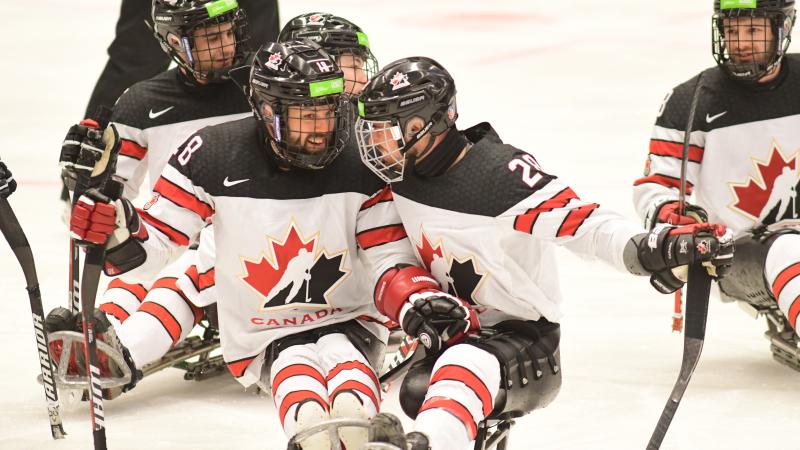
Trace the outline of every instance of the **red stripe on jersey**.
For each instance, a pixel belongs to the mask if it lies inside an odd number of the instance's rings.
[[[380,410],[380,404],[378,398],[376,398],[374,391],[368,386],[356,380],[350,380],[337,387],[330,395],[331,403],[332,403],[336,396],[342,392],[349,391],[356,391],[368,397],[372,402],[377,412]]]
[[[185,271],[185,275],[190,279],[195,290],[199,292],[199,276],[198,271],[196,265],[192,265]]]
[[[199,274],[199,290],[201,291],[214,286],[215,284],[215,269],[211,267],[207,272]]]
[[[367,200],[363,203],[360,209],[362,211],[368,209],[377,204],[384,202],[393,201],[393,195],[390,186],[387,186]]]
[[[195,212],[204,220],[208,219],[213,213],[213,208],[209,205],[199,199],[193,194],[185,190],[179,186],[171,182],[162,176],[159,179],[153,189],[153,190],[177,205]]]
[[[251,357],[227,363],[229,370],[236,379],[243,376],[247,368],[252,362],[256,357]]]
[[[140,304],[144,299],[147,293],[147,291],[142,284],[133,284],[127,283],[118,278],[114,278],[108,285],[107,291],[113,289],[122,289],[129,292],[139,300]]]
[[[125,309],[118,305],[114,303],[104,303],[99,306],[99,309],[105,313],[113,316],[121,323],[125,321],[130,315]]]
[[[303,390],[301,391],[296,391],[289,394],[283,399],[279,408],[279,415],[282,427],[283,426],[285,417],[288,410],[293,405],[306,401],[313,401],[321,405],[326,411],[329,410],[329,405],[316,393],[311,391]]]
[[[800,296],[798,296],[791,305],[789,309],[788,319],[791,327],[795,330],[797,330],[797,324],[798,316],[800,316]]]
[[[312,378],[319,382],[322,387],[327,387],[326,381],[322,374],[319,371],[312,367],[304,364],[293,364],[281,369],[272,381],[272,391],[273,397],[275,396],[278,388],[285,380],[291,377],[302,376],[307,376]]]
[[[429,386],[439,381],[446,380],[456,381],[462,383],[474,392],[476,396],[481,400],[484,417],[486,417],[490,414],[494,407],[491,397],[490,391],[482,380],[470,370],[461,366],[455,365],[446,365],[441,367],[435,372],[430,381]]]
[[[475,439],[477,432],[477,428],[474,420],[468,409],[460,403],[454,400],[441,397],[434,397],[425,401],[420,409],[419,413],[431,409],[440,409],[449,412],[463,423],[471,440]]]
[[[165,223],[153,217],[143,210],[136,209],[143,221],[152,226],[165,235],[172,241],[181,246],[189,246],[189,238],[185,234]]]
[[[125,139],[121,139],[119,154],[125,156],[138,160],[142,160],[145,156],[147,152],[147,148],[145,148],[133,141]]]
[[[157,280],[151,288],[151,291],[155,289],[166,289],[175,292],[183,300],[194,316],[194,324],[196,325],[203,318],[203,310],[192,303],[177,285],[177,278],[173,277],[165,277]]]
[[[173,343],[172,346],[176,345],[181,336],[182,328],[180,324],[174,316],[165,308],[163,306],[153,302],[143,302],[137,310],[151,315],[162,325],[167,333],[170,337]]]
[[[557,233],[557,237],[570,236],[574,236],[578,229],[585,221],[599,206],[598,204],[589,204],[573,210],[566,216]]]
[[[541,213],[552,211],[554,209],[564,207],[572,200],[579,198],[571,188],[567,187],[549,199],[542,202],[534,208],[530,209],[524,214],[517,216],[514,223],[514,228],[519,231],[531,234],[536,221]]]
[[[407,236],[404,227],[398,224],[399,225],[390,225],[363,231],[359,233],[358,232],[356,237],[360,248],[363,250],[389,243],[401,240]]]
[[[681,179],[664,175],[653,175],[641,178],[634,181],[634,186],[638,186],[643,184],[652,183],[658,184],[667,187],[678,189],[680,189],[680,180]],[[686,194],[691,195],[693,187],[692,183],[687,180],[686,184],[687,188]]]
[[[679,143],[652,139],[650,142],[650,155],[673,157],[678,159],[682,159],[683,153],[683,144]],[[689,149],[688,158],[689,161],[697,163],[701,163],[704,155],[704,149],[698,146],[690,145]]]
[[[341,372],[345,370],[350,370],[355,369],[359,370],[368,376],[369,376],[373,383],[376,390],[379,390],[380,382],[371,367],[359,361],[349,361],[338,364],[327,374],[327,381],[329,381]]]
[[[776,299],[779,298],[780,294],[786,285],[793,279],[800,275],[800,263],[796,263],[788,267],[781,272],[776,279],[772,286],[772,292]]]

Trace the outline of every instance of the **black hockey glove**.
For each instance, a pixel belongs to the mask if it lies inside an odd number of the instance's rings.
[[[440,351],[444,345],[452,345],[459,342],[469,333],[480,329],[480,324],[476,312],[471,306],[461,299],[440,291],[427,291],[413,294],[409,297],[408,302],[402,309],[400,315],[400,322],[403,329],[408,335],[415,337],[431,352],[436,353]]]
[[[677,227],[660,223],[637,241],[638,258],[643,268],[651,273],[650,283],[662,293],[671,293],[683,286],[686,281],[679,276],[681,271],[685,271],[685,266],[701,261],[712,277],[721,280],[730,269],[733,258],[734,245],[731,232],[725,226],[716,224],[699,224]]]
[[[14,180],[11,172],[4,163],[0,160],[0,197],[5,198],[9,197],[16,189],[17,185],[16,181]]]
[[[105,146],[102,140],[103,133],[98,123],[92,119],[82,120],[79,124],[71,126],[62,144],[60,159],[60,165],[62,169],[62,178],[67,187],[70,191],[74,191],[78,174],[82,171],[89,174],[94,168],[79,164],[79,160],[81,151],[95,152],[99,155],[103,153]]]

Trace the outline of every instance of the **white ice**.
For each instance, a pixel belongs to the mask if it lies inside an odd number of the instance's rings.
[[[671,87],[713,64],[710,48],[711,0],[653,1],[629,0],[495,0],[490,2],[442,0],[367,1],[361,0],[286,0],[281,7],[284,20],[303,12],[321,10],[337,13],[363,26],[381,63],[406,56],[426,54],[447,66],[457,81],[461,127],[489,120],[507,142],[533,151],[546,170],[567,179],[581,196],[616,209],[633,218],[630,183],[642,173],[650,130],[662,99]],[[560,268],[566,300],[562,345],[563,391],[552,405],[521,419],[512,431],[509,449],[644,449],[676,378],[681,358],[682,336],[671,332],[672,297],[657,295],[645,279],[627,276],[596,262],[586,262],[565,253]],[[61,223],[57,158],[60,143],[68,126],[81,118],[91,89],[103,65],[119,9],[119,0],[39,0],[4,2],[0,42],[4,42],[0,94],[2,100],[0,154],[20,180],[20,190],[10,199],[34,249],[46,310],[66,303],[68,235]],[[746,315],[738,308],[712,297],[705,350],[662,449],[737,449],[770,448],[800,449],[800,374],[774,362],[762,334],[767,325]],[[246,393],[229,375],[201,383],[183,381],[179,370],[169,369],[143,381],[134,391],[106,405],[108,444],[110,449],[281,449],[286,445],[270,400]],[[42,388],[34,380],[39,368],[22,273],[7,245],[0,243],[0,350],[0,449],[91,449],[88,407],[83,403],[63,411],[67,440],[54,441],[50,438]],[[399,412],[395,398],[389,398],[384,409]]]

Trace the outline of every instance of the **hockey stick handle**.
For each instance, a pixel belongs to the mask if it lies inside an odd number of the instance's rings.
[[[65,435],[59,409],[60,408],[57,390],[52,371],[52,359],[50,355],[49,343],[44,328],[44,315],[42,301],[32,252],[25,234],[8,201],[4,198],[0,198],[0,228],[20,264],[26,280],[26,287],[29,297],[40,366],[47,404],[49,420],[53,439],[63,439]]]
[[[682,151],[681,169],[680,176],[679,207],[679,214],[685,214],[685,206],[687,186],[687,182],[688,160],[692,129],[693,131],[694,120],[701,89],[702,89],[702,81],[703,73],[701,72],[698,76],[694,89],[684,134],[684,139]]]

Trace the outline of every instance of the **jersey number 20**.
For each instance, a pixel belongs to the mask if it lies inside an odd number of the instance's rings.
[[[544,177],[540,174],[541,169],[537,161],[530,155],[525,154],[520,158],[515,158],[508,163],[508,169],[513,172],[519,168],[522,170],[522,181],[531,188]]]

